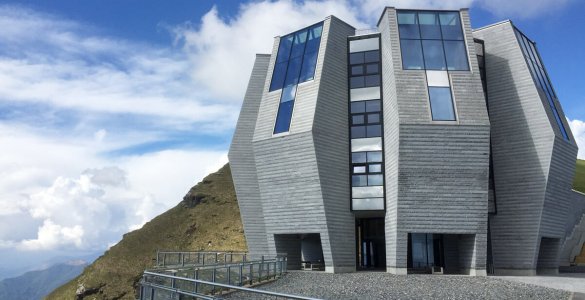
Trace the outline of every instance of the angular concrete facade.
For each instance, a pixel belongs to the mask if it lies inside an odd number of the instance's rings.
[[[556,96],[551,104],[532,76],[511,21],[472,31],[468,11],[407,11],[386,8],[382,13],[377,30],[362,32],[332,16],[299,32],[276,38],[271,55],[257,55],[230,150],[229,157],[249,250],[253,255],[287,253],[291,269],[310,263],[331,272],[351,272],[361,269],[381,268],[398,275],[421,271],[483,275],[487,272],[534,274],[536,270],[551,271],[557,270],[563,244],[581,218],[569,215],[570,207],[583,199],[572,196],[571,185],[577,148]],[[412,67],[406,63],[420,46],[423,67]],[[309,47],[318,38],[318,52],[310,52]],[[414,39],[406,36],[412,28],[419,30]],[[431,67],[432,59],[443,62],[443,67]],[[439,30],[439,37],[425,38],[433,30]],[[444,58],[433,56],[429,49],[443,53]],[[289,79],[294,71],[297,80],[290,84]],[[563,126],[556,124],[559,114]],[[405,45],[417,46],[406,51]]]

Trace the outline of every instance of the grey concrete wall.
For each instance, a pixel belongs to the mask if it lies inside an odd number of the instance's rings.
[[[256,121],[261,100],[267,73],[270,55],[262,55],[257,55],[244,99],[228,155],[241,216],[244,228],[248,250],[252,254],[268,254],[269,251],[263,215],[255,163],[255,158],[253,150],[252,139],[256,125]]]
[[[491,139],[494,163],[495,186],[497,193],[497,214],[491,218],[491,225],[493,256],[496,273],[507,274],[535,274],[541,237],[556,238],[564,234],[570,181],[567,174],[573,171],[576,152],[574,142],[567,142],[562,139],[545,98],[539,92],[534,82],[515,36],[511,22],[503,22],[492,26],[476,30],[473,35],[485,41],[487,84],[492,135]],[[562,110],[558,110],[563,120]]]
[[[448,234],[477,234],[479,247],[474,247],[474,265],[470,268],[485,269],[487,221],[487,200],[490,128],[467,10],[461,11],[471,71],[450,71],[450,78],[457,115],[457,122],[433,122],[431,118],[425,70],[402,70],[400,49],[395,10],[387,7],[379,26],[384,40],[383,58],[387,65],[392,57],[391,67],[383,68],[384,92],[384,111],[386,115],[394,106],[397,112],[399,128],[385,134],[387,142],[386,159],[386,168],[394,171],[397,176],[396,192],[387,194],[388,213],[397,215],[387,217],[387,242],[389,271],[403,272],[407,264],[407,237],[409,232],[443,233]],[[394,84],[385,81],[395,78]],[[384,116],[392,123],[392,116]],[[385,129],[390,130],[390,126],[385,123]]]

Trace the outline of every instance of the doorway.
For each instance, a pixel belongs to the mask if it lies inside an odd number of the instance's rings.
[[[431,273],[434,267],[445,268],[444,260],[443,234],[417,233],[408,233],[408,260],[407,265],[409,273]]]
[[[358,270],[382,270],[386,268],[386,257],[385,241],[384,218],[363,218],[361,219],[356,219],[356,261]]]

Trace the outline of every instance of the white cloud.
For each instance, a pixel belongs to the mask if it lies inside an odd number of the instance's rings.
[[[585,159],[585,122],[577,119],[571,120],[568,119],[569,125],[570,127],[578,147],[579,147],[578,158],[581,159]]]

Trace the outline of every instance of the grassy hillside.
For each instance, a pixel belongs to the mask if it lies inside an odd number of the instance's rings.
[[[585,160],[577,160],[575,175],[573,183],[573,187],[574,189],[579,191],[585,193]]]
[[[244,235],[229,166],[227,164],[217,172],[209,175],[201,182],[194,186],[177,206],[158,216],[138,230],[126,234],[118,244],[112,247],[102,256],[84,270],[81,275],[52,292],[46,299],[75,299],[75,292],[79,284],[83,284],[88,292],[84,295],[84,299],[135,299],[135,289],[144,269],[152,267],[156,256],[157,249],[186,251],[191,250],[224,250],[245,251],[246,247]],[[207,246],[210,241],[212,246]]]

